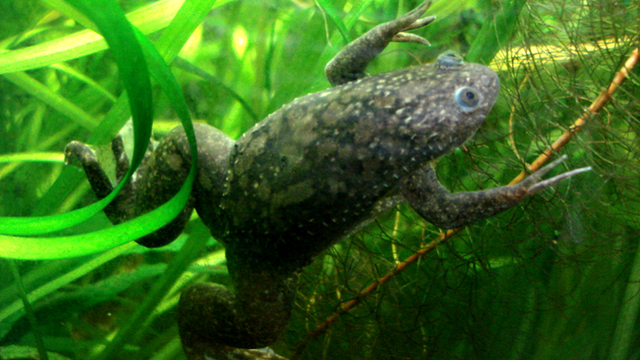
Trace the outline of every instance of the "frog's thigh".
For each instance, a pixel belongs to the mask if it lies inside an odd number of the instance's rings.
[[[282,335],[288,325],[297,285],[297,275],[274,267],[266,267],[251,259],[245,259],[246,255],[243,251],[237,251],[231,246],[227,251],[228,268],[234,284],[234,292],[223,286],[214,284],[198,284],[183,292],[179,301],[178,320],[181,337],[185,348],[203,349],[214,348],[224,345],[239,348],[260,348],[270,345]]]
[[[223,232],[225,227],[220,206],[228,169],[228,159],[234,145],[235,141],[221,131],[209,125],[196,123],[194,127],[198,150],[198,173],[193,193],[195,200],[195,206],[201,219],[210,229],[214,237],[219,237]],[[174,142],[179,153],[180,170],[184,173],[179,176],[186,178],[190,165],[190,154],[188,142],[184,129],[180,126],[169,133],[168,137]],[[178,167],[178,158],[174,166]]]

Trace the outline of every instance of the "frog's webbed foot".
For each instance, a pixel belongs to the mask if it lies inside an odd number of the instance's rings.
[[[403,32],[425,27],[436,18],[432,16],[420,18],[427,10],[431,4],[431,1],[425,1],[415,9],[395,20],[381,24],[375,27],[349,44],[336,55],[325,67],[325,74],[330,83],[335,86],[357,80],[365,76],[364,72],[368,64],[391,42],[411,42],[429,45],[428,41],[420,36]]]
[[[268,348],[258,349],[242,349],[223,346],[215,349],[205,349],[198,353],[194,349],[184,350],[188,360],[208,360],[212,359],[219,360],[288,360],[288,359],[277,354]]]
[[[65,164],[69,165],[82,166],[89,182],[98,199],[102,199],[110,194],[115,186],[100,163],[94,149],[89,145],[76,141],[72,141],[65,147]],[[105,208],[105,212],[109,218],[114,224],[118,224],[128,220],[134,217],[133,211],[132,196],[134,192],[134,184],[130,180],[123,188],[116,198]],[[120,182],[126,173],[129,167],[129,160],[125,152],[123,139],[119,133],[111,143],[111,149],[115,163],[115,179],[116,183]],[[145,166],[144,162],[141,166]]]
[[[403,32],[405,31],[409,31],[425,27],[435,20],[436,16],[429,16],[424,18],[420,18],[428,9],[431,5],[431,1],[425,1],[415,9],[394,21],[379,25],[388,27],[382,31],[388,30],[387,31],[392,32],[396,29],[402,26],[401,31],[395,34],[391,40],[393,42],[411,42],[429,46],[431,45],[428,40],[418,35]]]
[[[224,359],[283,359],[267,349],[256,350],[270,345],[282,335],[288,325],[295,296],[298,279],[297,274],[287,270],[281,270],[275,265],[262,265],[259,260],[241,258],[247,254],[241,250],[239,255],[232,247],[227,247],[227,266],[234,284],[233,291],[221,285],[210,283],[202,283],[194,285],[182,293],[178,306],[178,325],[183,348],[189,360],[199,360],[207,358]]]
[[[563,156],[537,171],[521,182],[515,185],[480,191],[471,192],[451,193],[440,184],[432,166],[430,165],[411,175],[406,179],[402,187],[402,194],[414,210],[428,221],[441,228],[450,229],[461,227],[490,217],[514,206],[524,199],[529,197],[574,175],[591,170],[591,168],[587,167],[569,171],[545,180],[541,180],[543,176],[560,163],[565,160],[567,156]]]
[[[252,324],[247,324],[240,320],[243,312],[254,310],[236,309],[237,304],[236,295],[222,285],[210,283],[202,283],[189,288],[181,294],[178,310],[178,324],[182,346],[188,360],[203,360],[207,359],[228,360],[256,360],[260,359],[287,360],[265,347],[276,340],[282,331],[277,331],[272,335],[261,339],[260,331],[250,332]],[[289,315],[285,313],[285,319],[288,320]],[[284,326],[280,325],[280,329],[284,330]],[[259,311],[256,316],[262,313]]]
[[[118,224],[132,219],[154,209],[170,199],[178,190],[186,178],[186,171],[174,171],[169,164],[174,164],[176,160],[172,159],[171,155],[176,153],[176,146],[170,141],[165,141],[159,147],[163,151],[156,151],[151,143],[140,165],[132,177],[112,202],[104,208],[104,212],[112,223]],[[106,197],[115,187],[105,170],[100,163],[95,151],[88,145],[73,140],[65,149],[65,164],[81,165],[94,192],[99,199]],[[181,214],[165,227],[136,241],[140,244],[149,247],[156,247],[166,245],[178,236],[186,224],[195,205],[192,198]],[[119,183],[124,177],[129,168],[130,164],[121,134],[118,134],[111,143],[111,149],[115,162],[115,184]],[[169,163],[168,158],[174,161]]]

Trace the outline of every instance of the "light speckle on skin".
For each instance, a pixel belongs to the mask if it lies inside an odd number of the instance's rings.
[[[256,193],[258,197],[265,201],[269,199],[271,195],[271,189],[270,189],[268,181],[264,180],[259,184],[259,185],[256,190]]]
[[[273,194],[271,202],[272,203],[272,207],[276,212],[278,208],[285,207],[289,205],[301,202],[307,199],[315,194],[313,187],[313,181],[309,179],[289,187],[287,189]]]
[[[343,115],[345,111],[345,106],[338,102],[331,102],[326,108],[322,114],[320,114],[320,118],[323,122],[325,127],[329,128],[334,126],[341,120]],[[310,113],[311,117],[316,117],[316,121],[318,120],[317,117],[319,114]]]
[[[394,105],[395,99],[386,96],[384,97],[376,97],[374,100],[374,104],[373,106],[377,108],[386,108],[388,109],[393,107]],[[370,116],[374,116],[372,112]]]
[[[182,157],[178,154],[168,154],[165,158],[168,165],[172,170],[176,171],[181,170],[184,166],[184,162]]]

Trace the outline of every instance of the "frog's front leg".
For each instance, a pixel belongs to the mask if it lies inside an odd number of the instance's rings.
[[[567,156],[563,156],[537,171],[521,182],[515,185],[480,191],[471,192],[451,193],[439,183],[434,168],[430,165],[411,175],[406,179],[402,187],[402,194],[413,209],[429,222],[441,228],[448,229],[458,228],[490,217],[514,206],[524,199],[529,197],[574,175],[590,170],[590,167],[581,168],[561,174],[546,180],[540,180],[550,170],[564,160]]]
[[[431,6],[431,1],[425,1],[418,7],[406,14],[392,21],[378,25],[347,45],[329,62],[325,68],[325,74],[330,83],[334,86],[357,80],[365,76],[364,72],[368,64],[391,42],[414,42],[428,45],[430,43],[425,39],[416,35],[402,32],[424,27],[436,18],[432,16],[424,18],[420,18],[427,10]]]
[[[182,127],[178,127],[165,136],[154,150],[150,148],[138,169],[129,182],[118,195],[103,211],[115,225],[127,221],[150,211],[165,203],[178,192],[187,177],[191,162],[188,143]],[[195,123],[194,127],[198,144],[200,166],[194,190],[186,206],[178,217],[158,231],[137,240],[142,245],[149,247],[157,247],[166,245],[176,238],[184,228],[195,205],[215,237],[223,231],[224,221],[217,206],[222,196],[228,156],[234,143],[232,139],[213,127]],[[95,154],[89,146],[73,141],[65,149],[66,163],[79,163],[83,168],[96,196],[100,199],[104,198],[113,190],[114,186],[99,163]],[[112,142],[112,148],[116,161],[116,182],[120,182],[129,168],[129,161],[124,149],[122,138],[119,134]]]

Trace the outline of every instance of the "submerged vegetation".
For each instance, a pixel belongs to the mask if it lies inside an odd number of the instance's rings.
[[[500,215],[453,233],[443,233],[402,205],[318,258],[303,272],[290,329],[272,348],[286,358],[326,359],[634,359],[640,352],[637,309],[640,305],[640,194],[638,69],[625,73],[638,59],[640,0],[546,1],[437,0],[427,12],[438,20],[418,32],[433,45],[393,44],[368,68],[371,74],[431,61],[445,49],[459,50],[469,61],[486,62],[499,73],[502,86],[499,100],[480,130],[468,144],[436,163],[440,180],[452,191],[472,191],[508,184],[551,147],[553,157],[568,154],[563,170],[592,166],[594,171],[574,177]],[[322,68],[346,41],[415,7],[420,1],[344,0],[304,1],[215,1],[192,0],[122,1],[128,19],[154,42],[165,59],[171,59],[182,49],[172,68],[186,98],[193,120],[207,122],[236,138],[275,109],[297,97],[328,87]],[[62,150],[71,139],[106,145],[129,117],[114,54],[89,30],[87,18],[62,0],[24,1],[0,1],[0,12],[6,14],[0,35],[0,217],[31,217],[63,213],[96,202],[80,169],[62,165]],[[65,259],[34,261],[0,259],[0,357],[16,358],[18,351],[39,347],[72,359],[183,359],[174,313],[181,289],[197,281],[230,282],[224,264],[224,250],[195,216],[180,239],[167,247],[151,250],[129,243],[103,252]],[[156,138],[178,124],[168,97],[155,90],[153,102]],[[78,225],[46,235],[59,237],[111,227],[101,212]],[[56,241],[43,242],[33,253],[55,249]],[[178,21],[170,21],[185,2]],[[9,250],[1,244],[0,258]]]

